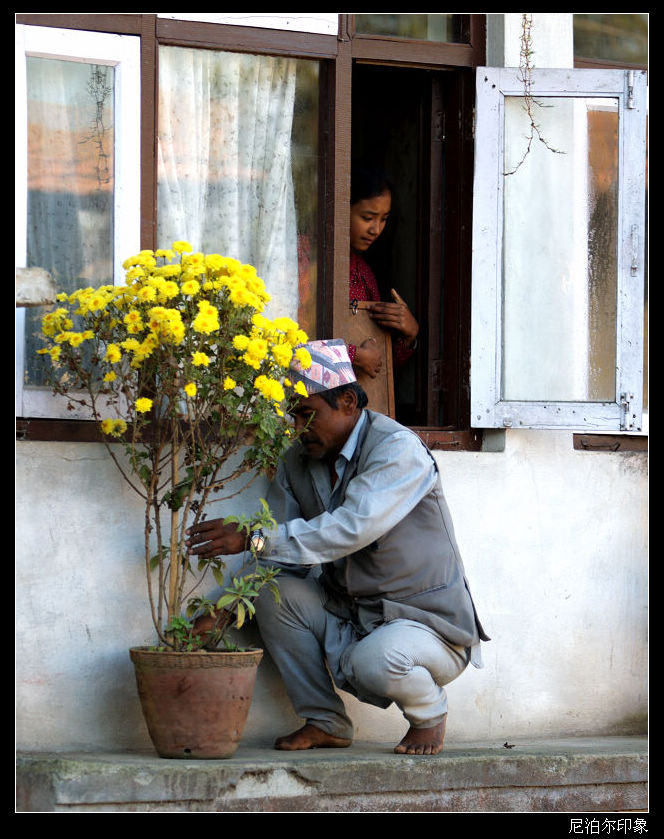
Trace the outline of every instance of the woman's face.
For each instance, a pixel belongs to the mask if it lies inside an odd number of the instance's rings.
[[[350,234],[350,246],[356,251],[366,251],[383,231],[391,210],[391,193],[387,191],[377,197],[361,200],[351,205]]]

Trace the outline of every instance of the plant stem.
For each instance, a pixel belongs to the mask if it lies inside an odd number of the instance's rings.
[[[179,576],[179,541],[178,537],[179,531],[179,511],[176,509],[171,509],[171,516],[170,552],[169,565],[169,608],[168,612],[169,624],[177,614],[177,599]],[[179,449],[174,443],[171,453],[171,465],[172,479],[171,486],[176,487],[179,480],[178,474],[179,474],[178,462],[179,456]]]

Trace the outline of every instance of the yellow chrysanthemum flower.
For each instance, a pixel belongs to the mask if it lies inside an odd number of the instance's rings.
[[[249,343],[249,338],[244,335],[235,335],[232,341],[233,345],[235,349],[242,351],[246,350]]]
[[[145,277],[146,273],[142,267],[138,266],[134,266],[127,271],[125,277],[127,281],[131,280],[131,281]]]
[[[143,413],[149,412],[153,404],[152,400],[146,397],[141,397],[135,401],[135,407],[138,412]]]
[[[191,398],[195,397],[197,391],[197,387],[195,383],[189,382],[184,386],[184,390],[187,395]]]
[[[278,317],[274,319],[274,324],[276,328],[285,333],[286,333],[292,330],[297,330],[298,324],[291,319],[287,317]]]
[[[118,437],[122,436],[127,429],[127,425],[125,421],[121,419],[105,419],[100,422],[103,433]]]
[[[218,310],[207,301],[201,301],[198,303],[199,313],[192,323],[192,328],[198,333],[208,334],[219,329]]]
[[[226,390],[231,390],[235,388],[236,386],[236,381],[230,377],[228,375],[224,380],[223,386],[225,391]]]
[[[66,334],[68,335],[67,339],[71,347],[77,347],[81,345],[85,339],[85,337],[82,333],[70,332]]]
[[[290,344],[277,344],[272,347],[272,355],[278,365],[285,368],[289,366],[293,354],[293,350]]]
[[[281,383],[264,375],[259,375],[254,382],[254,387],[266,398],[278,403],[282,401],[285,397],[285,395]]]
[[[147,285],[141,287],[136,293],[136,298],[141,302],[152,302],[156,300],[157,293],[155,288],[151,286]]]
[[[195,366],[208,366],[210,362],[210,359],[208,355],[199,351],[197,351],[192,354],[192,361]]]
[[[196,295],[200,290],[200,285],[198,281],[191,279],[182,283],[181,288],[182,293],[188,295]]]
[[[188,242],[182,240],[174,241],[172,247],[176,253],[192,252],[193,248]]]
[[[115,344],[109,344],[105,355],[105,359],[111,363],[118,363],[121,359],[121,352],[119,347]]]
[[[179,294],[179,288],[177,283],[173,281],[169,280],[165,280],[161,285],[159,289],[159,296],[167,300],[172,299]]]
[[[200,312],[196,317],[192,323],[192,327],[196,332],[204,334],[209,334],[219,329],[219,322],[217,318],[205,312]]]
[[[115,381],[117,377],[115,372],[111,371],[105,375],[103,379],[104,382],[111,382]]]
[[[241,306],[250,305],[254,297],[243,285],[237,285],[230,289],[229,296],[230,301],[236,306]]]
[[[295,355],[297,359],[303,368],[307,369],[311,367],[312,361],[309,351],[302,347],[295,350]]]
[[[144,327],[143,321],[140,312],[135,309],[132,309],[124,316],[123,321],[127,327],[130,334],[134,334],[142,330]]]
[[[49,348],[44,348],[37,351],[37,354],[42,355],[49,355],[52,361],[55,362],[58,360],[61,354],[61,347],[59,346]]]
[[[306,398],[308,397],[308,393],[304,384],[299,380],[295,385],[294,392]]]

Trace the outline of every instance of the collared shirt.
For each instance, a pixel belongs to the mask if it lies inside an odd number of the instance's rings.
[[[310,464],[311,473],[317,489],[326,509],[330,508],[340,490],[347,465],[354,455],[360,434],[367,420],[366,414],[363,410],[361,415],[353,430],[349,436],[334,465],[336,480],[334,487],[332,487],[329,470],[326,464],[321,460],[313,460]]]
[[[341,498],[340,491],[346,469],[355,452],[366,417],[364,411],[347,441],[336,463],[338,479],[333,491],[328,468],[324,462],[313,459],[309,461],[315,491],[319,494],[325,512],[308,521],[303,518],[298,504],[288,487],[288,476],[280,469],[274,481],[269,502],[281,523],[269,537],[266,557],[275,562],[303,566],[318,565],[339,560],[373,543],[400,522],[438,482],[438,472],[432,456],[410,430],[404,428],[390,437],[390,445],[373,451],[363,471],[352,477]]]

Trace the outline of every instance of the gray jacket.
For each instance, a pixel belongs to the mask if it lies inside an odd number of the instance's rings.
[[[455,539],[451,518],[438,477],[434,487],[400,521],[369,544],[336,561],[323,563],[322,580],[327,593],[327,608],[334,613],[352,619],[366,632],[380,622],[401,618],[417,621],[431,628],[452,644],[470,648],[482,640],[489,640],[478,620]],[[362,472],[376,447],[390,447],[390,439],[398,432],[403,434],[405,428],[384,415],[367,411],[367,419],[354,453],[344,472],[335,503],[335,507],[342,506],[349,483]],[[314,519],[326,511],[313,483],[308,457],[301,447],[296,445],[287,452],[282,468],[288,489],[305,520]],[[413,447],[424,447],[438,473],[434,458],[417,435],[411,432]],[[408,461],[402,461],[407,470]]]

